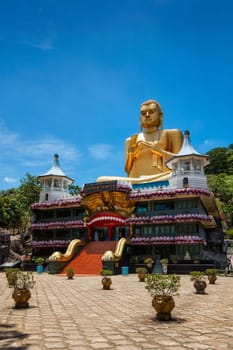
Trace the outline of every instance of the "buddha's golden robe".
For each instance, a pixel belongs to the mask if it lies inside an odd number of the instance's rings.
[[[180,150],[182,143],[182,135],[179,130],[173,129],[175,130],[167,130],[161,131],[161,135],[159,135],[158,140],[152,141],[147,141],[143,133],[137,134],[132,136],[128,142],[128,148],[126,156],[125,170],[130,178],[138,178],[142,176],[155,175],[159,174],[163,175],[168,174],[172,171],[166,166],[166,161],[170,158],[176,153]]]
[[[137,134],[126,140],[126,152],[125,156],[126,160],[125,165],[125,170],[129,177],[113,176],[102,176],[97,179],[97,182],[116,180],[129,182],[133,184],[147,182],[166,180],[170,177],[171,171],[166,165],[166,161],[174,155],[178,153],[182,145],[183,139],[181,131],[177,129],[173,129],[169,130],[157,130],[157,133],[147,135],[144,133]],[[152,141],[147,139],[152,137]]]

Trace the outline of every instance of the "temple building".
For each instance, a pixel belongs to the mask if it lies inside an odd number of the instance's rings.
[[[154,181],[130,181],[126,179],[119,178],[85,184],[78,196],[70,196],[68,189],[73,180],[64,174],[60,167],[58,160],[58,155],[55,155],[53,167],[46,173],[37,178],[42,184],[39,202],[32,205],[33,219],[31,225],[32,240],[31,245],[34,255],[48,258],[48,268],[50,272],[62,272],[68,266],[72,266],[76,273],[97,273],[102,266],[112,269],[113,273],[120,273],[122,267],[127,266],[130,272],[134,272],[137,267],[144,266],[147,258],[153,259],[152,271],[159,271],[159,260],[165,257],[169,261],[168,272],[185,273],[195,269],[202,270],[208,267],[222,268],[226,262],[226,257],[224,251],[224,239],[221,222],[221,218],[217,207],[214,195],[208,188],[204,167],[208,164],[208,157],[199,153],[192,146],[189,132],[185,131],[183,143],[179,151],[166,159],[166,170],[170,175]]]
[[[47,257],[49,273],[63,273],[68,266],[73,267],[76,273],[91,274],[98,273],[102,267],[111,269],[113,273],[119,273],[124,266],[131,272],[151,261],[150,271],[161,272],[161,259],[168,260],[168,272],[187,273],[191,270],[204,270],[208,267],[226,267],[226,255],[224,249],[224,238],[221,220],[214,195],[208,188],[204,167],[208,162],[208,158],[196,151],[192,145],[188,130],[183,134],[179,129],[163,129],[163,113],[158,101],[152,100],[143,102],[140,108],[140,132],[127,138],[125,144],[125,165],[126,177],[112,176],[102,176],[93,183],[85,184],[79,195],[72,198],[69,194],[69,186],[73,180],[64,174],[58,162],[58,155],[55,155],[53,167],[46,173],[37,178],[42,184],[40,202],[32,204],[33,220],[31,225],[32,239],[31,246],[34,255]]]

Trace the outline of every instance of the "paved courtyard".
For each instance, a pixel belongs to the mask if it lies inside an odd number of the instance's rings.
[[[112,290],[102,290],[101,276],[76,276],[74,280],[69,280],[64,276],[50,275],[46,273],[39,274],[35,273],[36,285],[31,291],[30,307],[26,309],[14,309],[14,302],[11,296],[13,290],[8,288],[5,274],[1,271],[0,276],[0,349],[37,350],[57,349],[88,350],[100,349],[139,350],[147,349],[162,350],[201,349],[210,350],[233,349],[233,278],[219,275],[215,285],[207,285],[206,295],[195,295],[193,284],[188,275],[181,276],[181,287],[179,296],[175,296],[176,306],[172,313],[173,320],[168,322],[160,322],[155,319],[155,312],[151,305],[151,298],[146,289],[144,283],[138,281],[137,275],[125,275],[112,276]]]

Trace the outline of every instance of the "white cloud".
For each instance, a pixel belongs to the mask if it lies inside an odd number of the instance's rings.
[[[3,181],[7,183],[12,183],[17,182],[17,179],[8,177],[4,177]]]
[[[36,163],[45,157],[45,161],[48,157],[52,159],[53,155],[56,153],[62,156],[63,159],[67,159],[70,161],[74,160],[80,157],[80,151],[73,146],[66,143],[62,140],[52,136],[48,136],[44,137],[41,137],[41,139],[33,140],[28,140],[25,142],[21,142],[21,148],[20,152],[24,155],[24,160],[27,155],[27,158],[31,159],[33,158]]]
[[[33,139],[26,139],[20,135],[7,129],[3,121],[0,121],[0,145],[1,149],[0,156],[0,175],[3,183],[7,184],[18,181],[26,172],[32,173],[38,175],[48,170],[53,162],[53,158],[55,153],[59,154],[61,167],[65,170],[66,167],[69,166],[69,171],[74,172],[73,166],[81,156],[80,151],[70,144],[61,139],[48,135]],[[14,178],[17,173],[18,179]]]
[[[211,141],[207,139],[205,141],[204,139],[204,144],[207,145],[211,145]]]
[[[53,44],[52,45],[52,40],[48,38],[45,38],[45,39],[35,42],[37,41],[27,41],[27,40],[22,42],[23,45],[28,46],[39,49],[44,51],[53,50],[55,48]]]
[[[11,132],[6,128],[3,120],[0,120],[0,145],[4,147],[5,146],[10,146],[16,142],[18,142],[17,141],[19,137],[17,133]]]
[[[111,157],[112,153],[112,146],[108,144],[95,144],[97,145],[92,145],[92,146],[88,148],[88,150],[91,156],[97,159],[106,159],[110,157]]]

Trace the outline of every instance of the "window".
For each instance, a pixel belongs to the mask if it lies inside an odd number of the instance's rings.
[[[68,182],[67,181],[63,181],[63,188],[66,189],[68,188]]]
[[[138,237],[139,236],[141,235],[141,227],[135,227],[134,235]]]
[[[54,179],[54,188],[61,188],[61,179]]]
[[[56,217],[71,217],[71,209],[69,208],[67,209],[58,209],[56,212]]]
[[[193,160],[193,165],[194,173],[198,174],[199,173],[201,172],[201,162],[198,160]]]
[[[46,180],[45,181],[45,186],[46,188],[50,188],[52,184],[52,180],[50,179]]]
[[[174,201],[172,202],[173,201],[169,202],[165,201],[163,202],[154,202],[154,211],[169,210],[173,210],[175,206],[174,203]]]
[[[198,223],[181,223],[177,225],[177,230],[178,234],[188,235],[189,234],[198,234],[199,230],[199,226]]]
[[[197,198],[194,198],[190,199],[185,199],[177,201],[177,208],[180,209],[191,209],[196,208],[198,207],[198,203]]]
[[[138,214],[144,213],[148,211],[148,203],[137,203],[136,206],[135,212]]]

